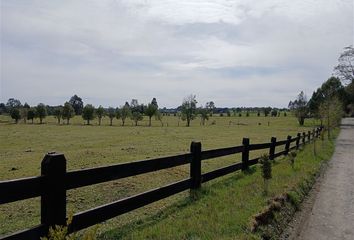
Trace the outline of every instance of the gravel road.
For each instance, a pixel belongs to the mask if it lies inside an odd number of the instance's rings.
[[[354,118],[347,118],[342,121],[341,131],[336,142],[335,152],[329,164],[325,173],[315,185],[308,198],[305,202],[302,210],[294,220],[290,227],[292,233],[288,233],[281,239],[317,240],[334,240],[338,239],[345,240],[354,240]]]

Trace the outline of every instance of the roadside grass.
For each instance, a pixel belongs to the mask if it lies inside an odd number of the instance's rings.
[[[181,200],[175,205],[160,213],[152,217],[137,221],[120,228],[115,229],[102,234],[99,239],[261,239],[260,233],[255,233],[251,232],[251,224],[253,216],[267,207],[271,199],[284,193],[288,193],[295,198],[291,200],[300,202],[295,192],[302,191],[304,182],[308,182],[313,181],[322,163],[330,159],[334,151],[334,139],[322,141],[317,139],[317,156],[314,156],[313,149],[313,143],[306,145],[304,149],[300,150],[296,158],[294,169],[290,165],[288,157],[285,157],[275,160],[272,171],[273,177],[270,182],[269,193],[266,197],[263,192],[263,181],[259,166],[253,166],[249,172],[245,174],[240,172],[226,176],[205,184],[203,184],[197,200],[192,200],[188,197]]]
[[[288,135],[295,136],[297,132],[307,131],[313,127],[313,121],[309,120],[304,127],[299,127],[295,118],[290,116],[286,117],[224,117],[214,116],[208,121],[207,126],[200,126],[198,119],[194,120],[189,128],[184,127],[185,123],[181,121],[178,128],[178,118],[171,116],[164,117],[164,127],[157,121],[153,120],[153,127],[147,127],[147,118],[138,127],[132,126],[129,121],[125,127],[121,127],[116,119],[113,126],[109,126],[109,119],[105,117],[101,126],[97,126],[97,120],[90,126],[85,126],[81,117],[75,117],[70,125],[57,125],[54,117],[50,116],[45,119],[46,124],[13,124],[9,117],[0,115],[0,181],[23,177],[36,176],[40,174],[40,165],[45,153],[53,151],[64,153],[67,160],[67,170],[73,170],[172,155],[189,152],[190,141],[201,141],[203,150],[209,149],[240,145],[243,137],[249,137],[252,143],[269,142],[272,135],[283,140]],[[68,213],[74,213],[84,210],[179,180],[189,177],[189,165],[174,168],[142,175],[67,191],[68,207]],[[0,235],[6,234],[40,224],[40,198],[33,198],[0,206]],[[187,191],[108,221],[101,225],[99,231],[104,232],[111,229],[139,222],[141,218],[152,217],[189,197]],[[240,161],[240,154],[208,161],[203,164],[203,172]],[[203,190],[211,184],[217,184],[226,177],[203,186]],[[251,158],[256,157],[263,152],[259,151],[251,154]],[[210,125],[214,120],[217,125]],[[210,186],[210,193],[214,191]]]

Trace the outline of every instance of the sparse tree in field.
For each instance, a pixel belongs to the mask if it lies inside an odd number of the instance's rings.
[[[263,109],[265,117],[267,117],[271,111],[273,109],[270,107],[267,107],[263,108]]]
[[[132,99],[130,107],[131,111],[131,113],[130,117],[133,122],[134,120],[135,126],[138,126],[138,122],[142,120],[143,120],[143,114],[144,106],[140,105],[139,104],[137,99]]]
[[[24,106],[20,108],[20,113],[21,117],[23,120],[26,125],[26,122],[27,118],[29,107],[27,103],[27,107],[25,104]]]
[[[129,103],[127,101],[124,106],[119,109],[117,109],[116,113],[116,117],[117,119],[121,119],[122,123],[122,126],[126,125],[125,124],[126,119],[130,117],[131,116],[131,112]]]
[[[17,108],[13,108],[12,110],[11,108],[10,115],[13,120],[14,118],[16,125],[18,122],[21,118],[20,110]]]
[[[99,125],[101,125],[101,121],[104,116],[105,116],[105,112],[104,108],[100,105],[96,110],[96,114],[99,122]]]
[[[177,111],[176,115],[178,119],[178,126],[179,128],[179,124],[182,117],[182,115],[181,111]]]
[[[143,120],[143,114],[137,111],[133,111],[135,112],[132,112],[131,116],[131,120],[133,120],[135,124],[135,126],[138,126],[138,122]]]
[[[162,128],[164,124],[163,123],[163,114],[159,111],[158,110],[155,116],[156,120],[158,120],[161,124]]]
[[[292,102],[291,100],[289,104],[289,109],[292,110],[297,118],[300,125],[301,126],[305,125],[304,124],[305,118],[307,117],[308,111],[307,100],[306,96],[303,91],[301,91],[296,100]]]
[[[110,121],[110,126],[112,126],[113,120],[116,116],[116,111],[113,107],[109,107],[107,111],[107,116],[109,117]]]
[[[87,121],[87,125],[91,124],[90,123],[90,120],[93,120],[95,117],[95,110],[94,106],[90,104],[86,104],[84,108],[82,110],[82,118]]]
[[[156,115],[158,111],[158,107],[157,103],[156,98],[153,98],[152,102],[148,104],[146,108],[145,109],[145,113],[149,118],[149,126],[151,126],[151,118],[155,115]]]
[[[74,109],[76,115],[81,115],[83,110],[83,102],[81,98],[75,94],[75,95],[70,98],[69,103],[71,104]]]
[[[65,119],[66,119],[67,123],[68,126],[70,119],[74,117],[75,113],[75,111],[71,104],[69,102],[65,102],[62,113],[62,118]]]
[[[208,110],[210,114],[210,116],[212,116],[214,112],[215,107],[215,103],[212,101],[206,103],[206,107]]]
[[[37,105],[36,110],[37,117],[39,118],[40,122],[41,125],[43,123],[43,119],[47,116],[47,112],[46,107],[43,103],[41,103]]]
[[[191,120],[192,120],[195,118],[196,114],[196,103],[197,105],[196,96],[194,95],[188,95],[183,101],[181,108],[182,115],[182,119],[183,121],[186,120],[187,122],[186,126],[189,127],[190,125]]]
[[[209,116],[210,110],[206,108],[200,107],[197,112],[198,112],[199,115],[201,120],[201,125],[205,126],[203,125],[205,125],[205,121],[208,120],[209,120]]]
[[[63,107],[61,106],[57,106],[59,107],[55,107],[53,111],[53,115],[55,119],[56,118],[57,119],[57,123],[60,124],[60,121],[63,116]]]
[[[32,107],[28,110],[27,115],[27,120],[31,120],[32,125],[33,123],[33,121],[36,116],[36,109]]]

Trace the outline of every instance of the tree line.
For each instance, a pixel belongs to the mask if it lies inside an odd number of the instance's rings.
[[[186,126],[190,126],[192,120],[199,117],[201,126],[205,124],[213,114],[218,114],[221,116],[243,116],[243,113],[247,118],[251,113],[257,113],[257,116],[266,116],[279,117],[282,110],[285,117],[286,115],[286,109],[282,109],[267,107],[257,107],[217,108],[213,101],[208,102],[203,106],[197,107],[196,95],[190,95],[183,99],[182,104],[178,107],[174,109],[159,108],[156,98],[153,98],[151,102],[147,104],[139,104],[138,99],[132,99],[130,103],[127,102],[122,106],[116,108],[112,107],[105,108],[100,105],[97,109],[91,104],[84,105],[83,99],[76,95],[73,95],[70,100],[59,106],[51,106],[41,103],[36,106],[32,107],[26,103],[22,105],[19,99],[10,98],[6,104],[0,102],[0,113],[8,113],[17,124],[22,118],[24,122],[29,121],[33,123],[34,119],[38,118],[41,125],[48,114],[57,118],[57,124],[65,123],[70,125],[70,119],[77,115],[81,115],[88,126],[92,120],[98,118],[98,125],[101,125],[102,118],[106,116],[110,119],[110,125],[113,125],[113,120],[117,119],[121,120],[121,125],[124,126],[127,119],[131,119],[137,127],[139,121],[143,120],[144,116],[148,117],[150,127],[154,116],[163,126],[162,116],[173,114],[178,119],[178,126],[181,121],[186,121]]]
[[[288,108],[293,111],[298,120],[299,124],[304,125],[305,118],[314,118],[320,120],[321,124],[327,126],[328,130],[338,125],[342,117],[346,115],[354,117],[354,48],[351,46],[345,48],[343,53],[341,53],[338,60],[338,64],[334,69],[334,75],[328,79],[318,88],[313,92],[309,101],[303,91],[301,91],[295,100],[289,102]],[[331,134],[329,130],[327,134]]]

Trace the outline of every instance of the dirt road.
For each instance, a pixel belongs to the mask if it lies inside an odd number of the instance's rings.
[[[287,234],[286,239],[313,240],[333,240],[337,239],[346,240],[354,240],[354,118],[348,118],[343,120],[340,134],[337,140],[335,152],[324,175],[315,186],[307,201],[305,201],[303,210],[300,214],[301,217],[295,218],[292,228],[292,234]]]

